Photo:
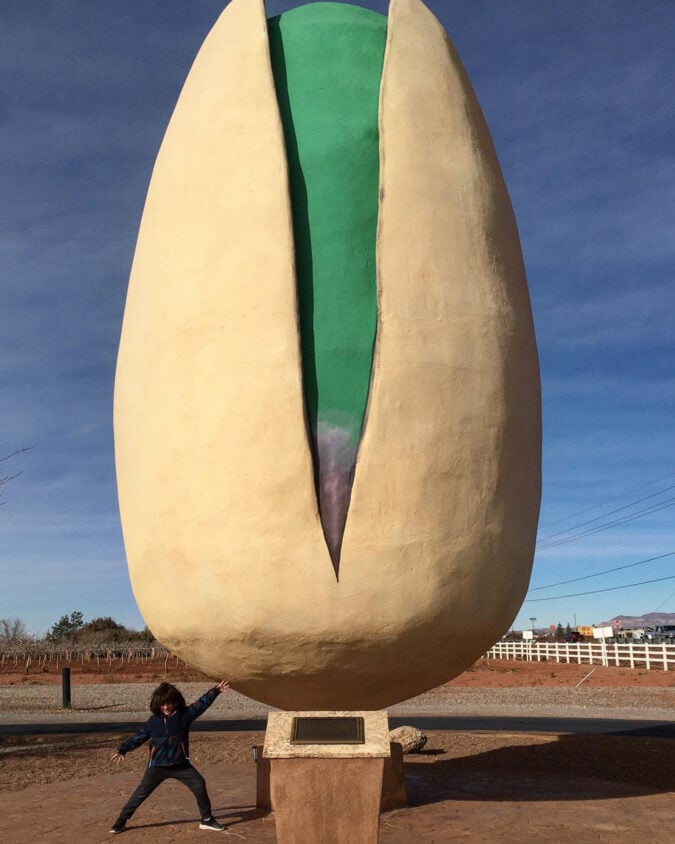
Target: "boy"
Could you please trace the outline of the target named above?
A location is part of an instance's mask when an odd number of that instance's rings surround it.
[[[125,754],[149,740],[150,754],[148,766],[141,782],[122,809],[110,832],[117,833],[124,831],[126,823],[143,801],[165,780],[170,778],[178,780],[188,787],[197,800],[201,819],[199,829],[222,831],[226,829],[213,816],[204,778],[189,762],[189,731],[191,723],[209,707],[218,695],[229,688],[228,680],[223,680],[187,707],[184,697],[178,689],[169,683],[162,683],[155,690],[149,703],[153,715],[135,734],[121,744],[111,758],[118,765],[124,758]]]

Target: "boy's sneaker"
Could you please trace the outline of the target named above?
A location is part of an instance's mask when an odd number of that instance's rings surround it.
[[[125,828],[126,821],[122,819],[117,819],[113,825],[110,830],[110,833],[114,834],[124,832]]]
[[[227,828],[218,822],[215,818],[211,817],[210,818],[202,820],[199,825],[199,829],[218,831],[223,831]]]

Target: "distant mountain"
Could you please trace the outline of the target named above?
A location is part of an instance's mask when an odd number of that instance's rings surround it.
[[[653,627],[657,625],[675,624],[675,613],[667,613],[651,612],[640,616],[618,615],[608,621],[601,622],[597,627],[610,626],[615,621],[620,621],[622,629],[631,629],[644,627],[646,626]]]

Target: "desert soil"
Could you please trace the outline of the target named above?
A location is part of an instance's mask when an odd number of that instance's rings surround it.
[[[463,674],[448,683],[447,687],[470,688],[556,687],[570,687],[585,678],[583,685],[587,688],[628,687],[669,688],[675,687],[675,672],[598,666],[547,662],[534,662],[481,659]],[[34,663],[27,667],[20,661],[6,660],[0,668],[0,686],[19,685],[61,685],[61,668],[70,666],[73,685],[134,683],[170,681],[175,683],[196,682],[209,684],[211,680],[173,657],[168,660],[132,659],[116,658],[111,661],[92,659],[67,663],[53,661],[40,665]]]
[[[451,841],[482,842],[596,842],[672,840],[675,823],[675,740],[634,736],[564,736],[430,731],[423,753],[407,756],[405,764],[409,807],[381,816],[380,844],[440,844]],[[41,841],[76,844],[109,840],[108,827],[142,774],[145,763],[144,749],[128,756],[120,767],[113,766],[109,757],[122,736],[111,734],[28,736],[0,736],[0,840],[12,843]],[[594,667],[562,664],[482,661],[460,677],[410,703],[409,710],[444,712],[448,706],[512,705],[518,710],[529,701],[559,701],[586,711],[589,705],[609,711],[672,713],[675,702],[675,673],[597,667],[578,689],[574,688]],[[191,739],[192,762],[206,775],[216,814],[230,826],[225,837],[254,842],[275,842],[274,818],[255,809],[255,766],[250,748],[263,740],[262,732],[195,732]],[[190,793],[171,782],[154,793],[129,824],[125,842],[174,842],[201,838]],[[54,717],[54,698],[59,696],[60,670],[35,674],[0,673],[0,720],[6,724]],[[126,666],[109,672],[73,671],[74,698],[88,687],[105,702],[131,693],[134,705],[149,689],[165,676],[162,666]],[[168,680],[199,690],[211,682],[175,665],[168,671]],[[245,706],[246,698],[232,705]],[[120,719],[119,708],[111,720]]]

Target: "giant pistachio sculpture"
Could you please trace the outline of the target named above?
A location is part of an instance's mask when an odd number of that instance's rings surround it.
[[[132,585],[144,617],[158,639],[212,677],[227,675],[240,692],[284,708],[380,708],[421,692],[461,672],[509,626],[522,600],[530,573],[540,493],[540,416],[538,366],[528,295],[515,221],[491,140],[468,79],[443,29],[420,0],[391,0],[389,18],[353,6],[331,3],[307,5],[268,22],[262,0],[232,0],[205,41],[190,72],[157,158],[134,257],[119,355],[115,401],[115,435],[120,505]]]

